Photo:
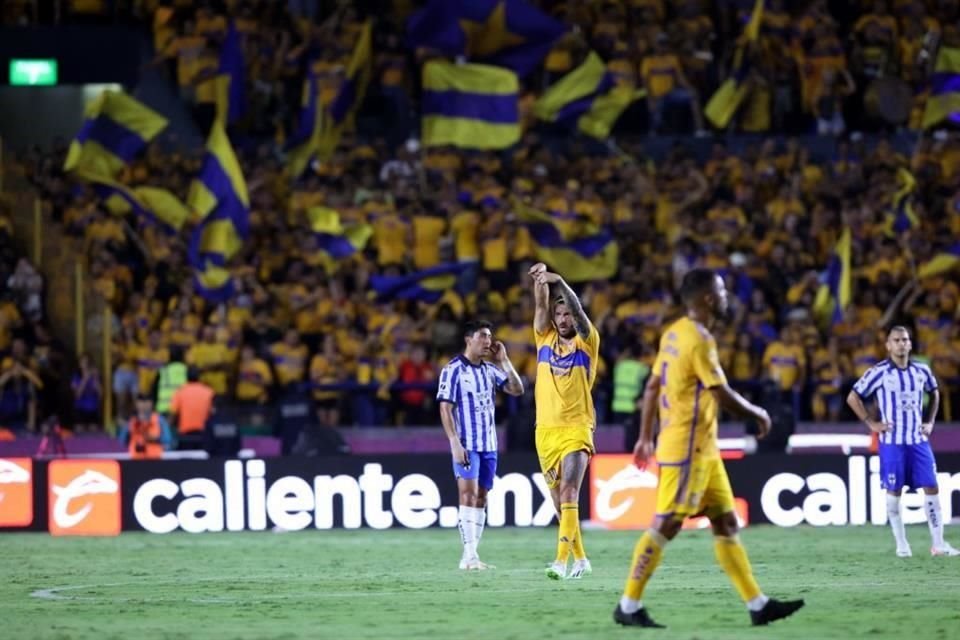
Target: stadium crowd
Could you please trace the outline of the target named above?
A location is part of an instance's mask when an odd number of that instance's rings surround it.
[[[151,393],[159,368],[181,356],[218,395],[246,405],[264,405],[290,387],[308,383],[322,424],[434,424],[430,387],[440,366],[463,346],[458,328],[467,317],[490,318],[521,374],[533,377],[532,302],[525,268],[538,257],[528,231],[514,213],[517,198],[571,225],[591,223],[614,230],[621,254],[616,278],[577,284],[602,337],[598,411],[600,424],[631,415],[663,325],[679,312],[675,296],[680,277],[696,265],[723,272],[734,300],[731,320],[718,334],[723,364],[737,386],[782,397],[801,419],[842,419],[841,398],[851,382],[883,355],[881,327],[895,319],[916,328],[916,350],[931,362],[956,410],[960,388],[959,287],[947,276],[916,280],[916,269],[960,232],[960,141],[951,135],[920,138],[914,149],[897,151],[885,137],[844,137],[819,155],[798,138],[760,139],[732,152],[721,141],[702,159],[679,143],[655,160],[626,135],[618,146],[584,145],[528,120],[522,143],[507,153],[466,152],[450,147],[422,147],[415,138],[416,60],[432,54],[406,50],[401,29],[405,3],[393,2],[377,25],[375,73],[354,134],[344,135],[334,155],[291,184],[284,172],[283,145],[298,111],[306,66],[322,78],[321,100],[333,100],[360,24],[360,13],[343,5],[328,18],[313,13],[289,14],[279,3],[147,3],[143,4],[159,55],[202,123],[212,116],[214,97],[203,70],[217,64],[217,45],[232,15],[245,39],[250,106],[246,119],[231,132],[251,194],[251,235],[236,263],[234,297],[211,306],[196,292],[186,257],[186,237],[110,215],[94,192],[61,173],[66,147],[21,156],[23,169],[50,202],[64,231],[84,238],[90,277],[116,314],[114,387],[122,416],[138,393]],[[848,15],[829,14],[825,2],[805,3],[802,9],[769,0],[757,41],[749,44],[751,89],[736,126],[744,132],[811,132],[840,135],[848,128],[881,128],[882,114],[864,106],[870,83],[881,76],[922,83],[927,73],[920,52],[927,32],[956,39],[957,2],[896,2],[896,19],[881,0]],[[524,86],[527,109],[544,84],[576,67],[588,46],[602,55],[618,81],[647,89],[647,98],[621,118],[618,134],[644,129],[647,120],[660,132],[703,128],[702,107],[728,70],[752,3],[636,2],[541,3],[581,29],[562,39]],[[449,261],[471,264],[438,302],[375,301],[368,295],[370,276],[424,269]],[[183,197],[201,162],[200,150],[152,147],[126,171],[129,183],[159,185]],[[332,266],[320,253],[305,211],[318,205],[336,210],[344,223],[369,223],[374,232],[366,250]],[[834,322],[814,302],[844,228],[852,232],[853,301]]]

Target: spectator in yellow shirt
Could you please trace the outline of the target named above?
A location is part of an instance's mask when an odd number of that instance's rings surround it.
[[[764,373],[767,378],[773,381],[781,395],[782,400],[790,403],[794,411],[794,415],[800,415],[800,398],[802,391],[806,368],[806,358],[803,348],[796,341],[794,333],[788,327],[781,331],[779,339],[772,342],[768,345],[764,353],[763,360]]]
[[[335,337],[331,334],[327,334],[324,339],[321,352],[313,356],[310,366],[310,380],[313,385],[329,385],[343,382],[343,359],[337,349],[337,343]],[[340,400],[342,395],[342,391],[318,389],[314,388],[312,394],[316,407],[318,420],[321,426],[334,428],[340,425]]]
[[[158,330],[152,330],[149,335],[147,344],[139,347],[136,352],[136,360],[140,394],[152,394],[153,386],[160,368],[170,361],[170,353],[168,348],[163,342],[162,333]]]
[[[828,418],[833,421],[839,420],[842,403],[841,391],[843,380],[843,371],[840,354],[838,350],[836,338],[831,338],[826,346],[820,346],[812,353],[811,380],[813,385],[812,404],[812,413],[814,420],[821,421]]]
[[[186,363],[199,372],[200,381],[211,387],[217,395],[223,395],[227,393],[228,385],[228,372],[232,365],[229,356],[229,349],[227,345],[217,340],[217,332],[215,327],[207,325],[203,331],[203,340],[190,348],[186,355]]]
[[[697,92],[687,80],[679,59],[671,50],[667,34],[662,32],[656,36],[653,52],[642,60],[640,70],[641,79],[647,92],[648,111],[651,119],[651,131],[655,133],[663,132],[664,121],[668,114],[685,107],[689,108],[698,132],[704,131],[704,127]]]
[[[308,357],[308,349],[301,341],[298,332],[294,329],[287,329],[282,342],[275,343],[269,351],[272,358],[278,384],[283,388],[304,381]]]
[[[258,356],[252,346],[244,346],[241,351],[240,362],[237,373],[236,392],[236,397],[239,402],[262,404],[267,402],[269,395],[269,388],[273,382],[273,376],[269,366],[266,361]]]

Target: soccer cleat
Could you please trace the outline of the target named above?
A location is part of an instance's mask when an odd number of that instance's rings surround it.
[[[471,571],[479,571],[490,570],[495,569],[496,566],[485,563],[478,558],[474,558],[468,561],[466,566],[466,570]]]
[[[641,608],[634,612],[629,614],[623,611],[618,603],[613,613],[613,618],[616,623],[625,626],[635,626],[651,628],[665,628],[665,626],[657,623],[651,619],[645,608]]]
[[[907,547],[899,548],[895,551],[898,558],[907,558],[912,557],[912,553],[911,549],[908,545]],[[933,553],[933,550],[930,551]]]
[[[931,556],[944,556],[953,557],[960,556],[960,550],[953,547],[948,543],[944,543],[941,547],[935,547],[930,549]]]
[[[590,561],[586,558],[575,561],[571,568],[569,575],[567,575],[567,579],[579,579],[592,574],[592,567]]]
[[[547,577],[553,580],[563,580],[566,576],[566,565],[564,562],[556,561],[547,567],[546,572]]]
[[[774,621],[787,618],[805,605],[804,600],[780,601],[771,598],[761,610],[750,612],[751,621],[753,626],[762,626]]]

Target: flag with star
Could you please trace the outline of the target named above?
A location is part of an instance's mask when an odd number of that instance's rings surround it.
[[[457,2],[450,0],[428,0],[426,6],[411,17],[407,25],[407,34],[411,46],[415,48],[428,48],[452,57],[465,56],[469,61],[508,68],[521,77],[530,73],[540,64],[553,45],[568,30],[565,25],[522,0],[472,0],[468,2]]]

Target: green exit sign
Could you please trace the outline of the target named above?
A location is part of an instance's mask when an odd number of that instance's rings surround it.
[[[54,59],[11,59],[9,65],[9,84],[13,86],[49,86],[56,85],[58,81],[58,62]]]

